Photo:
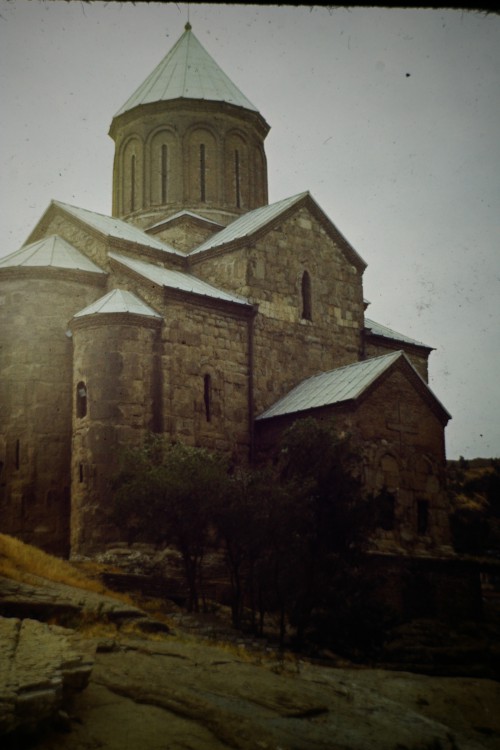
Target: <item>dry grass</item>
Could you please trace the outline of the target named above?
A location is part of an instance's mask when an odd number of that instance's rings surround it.
[[[0,533],[0,575],[8,578],[27,583],[35,583],[35,579],[44,578],[49,581],[65,584],[71,586],[95,593],[111,596],[117,599],[131,603],[129,598],[108,590],[98,581],[87,576],[69,562],[46,553],[41,550],[12,537]]]

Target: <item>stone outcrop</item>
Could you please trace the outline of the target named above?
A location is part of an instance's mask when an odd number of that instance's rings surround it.
[[[42,746],[47,750],[85,750],[94,746],[107,750],[120,747],[163,750],[167,747],[194,750],[277,750],[431,750],[494,750],[500,737],[500,722],[495,706],[500,698],[500,686],[493,681],[462,678],[429,678],[421,675],[351,668],[332,669],[277,656],[271,652],[257,653],[204,642],[186,635],[153,641],[120,637],[98,649],[92,678],[87,690],[74,702],[71,732],[63,734],[52,734]]]
[[[29,619],[6,618],[0,617],[0,736],[22,728],[24,731],[35,730],[40,723],[56,718],[72,694],[86,687],[92,670],[93,660],[90,655],[80,652],[70,641],[71,631]]]

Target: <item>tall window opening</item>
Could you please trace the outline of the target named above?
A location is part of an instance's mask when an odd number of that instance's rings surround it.
[[[167,202],[168,173],[167,171],[168,167],[168,150],[166,145],[162,145],[161,150],[161,203],[164,204]]]
[[[135,209],[136,198],[135,193],[136,171],[136,159],[135,155],[131,155],[131,165],[130,169],[131,173],[130,199],[130,210],[132,213]]]
[[[384,486],[376,500],[377,501],[377,505],[378,527],[389,532],[394,529],[395,523],[395,498],[393,494],[388,491]]]
[[[20,440],[18,439],[16,440],[15,449],[15,469],[19,471],[20,465]]]
[[[87,389],[85,383],[79,382],[77,386],[76,401],[76,410],[78,418],[82,418],[86,416],[87,412]]]
[[[205,144],[200,144],[200,198],[201,202],[206,202],[206,153]]]
[[[417,507],[417,531],[419,535],[424,535],[428,532],[429,528],[429,502],[426,500],[418,500]]]
[[[241,207],[241,197],[240,174],[240,158],[239,151],[236,149],[234,153],[234,159],[235,181],[235,189],[236,207]]]
[[[302,278],[301,286],[302,298],[302,319],[308,320],[312,321],[312,303],[311,280],[308,271],[304,271]]]
[[[204,376],[204,401],[206,421],[209,422],[211,421],[212,391],[211,375],[207,373]]]

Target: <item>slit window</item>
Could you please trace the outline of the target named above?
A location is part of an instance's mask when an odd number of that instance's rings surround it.
[[[15,469],[19,471],[20,465],[20,440],[18,439],[16,440],[15,449]]]
[[[241,206],[240,169],[240,158],[239,151],[235,149],[234,156],[235,182],[235,189],[236,207],[240,208]]]
[[[417,531],[419,535],[424,535],[428,533],[429,527],[429,502],[426,500],[418,500],[417,507]]]
[[[168,150],[166,145],[162,145],[161,150],[161,200],[162,204],[166,203],[168,194],[167,190],[168,186]]]
[[[304,271],[302,278],[301,286],[302,302],[302,319],[312,321],[312,301],[311,280],[308,271]]]
[[[206,153],[205,144],[200,144],[200,202],[206,202]]]
[[[130,198],[130,210],[132,213],[135,209],[136,198],[135,193],[136,171],[136,159],[135,155],[131,155],[131,175]]]
[[[86,416],[87,412],[87,389],[85,383],[79,382],[77,386],[76,399],[76,409],[77,417],[81,419]]]
[[[379,528],[388,531],[393,530],[395,525],[395,496],[384,487],[377,498],[377,508],[378,524]]]
[[[212,393],[211,375],[207,373],[204,376],[204,402],[206,422],[211,422]]]

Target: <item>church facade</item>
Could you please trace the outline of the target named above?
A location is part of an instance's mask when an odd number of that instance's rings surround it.
[[[271,450],[283,428],[299,417],[334,418],[340,430],[351,433],[359,447],[360,473],[367,493],[381,495],[390,508],[372,544],[381,554],[450,555],[448,509],[444,485],[445,455],[444,429],[450,415],[427,386],[427,366],[431,348],[368,319],[363,294],[364,261],[307,191],[269,205],[264,140],[270,128],[260,113],[223,72],[187,26],[177,43],[114,117],[109,132],[115,143],[112,217],[52,201],[21,249],[0,260],[0,480],[1,530],[60,554],[90,554],[118,534],[109,521],[110,481],[122,448],[139,444],[149,431],[164,433],[173,440],[229,453],[245,463]]]

